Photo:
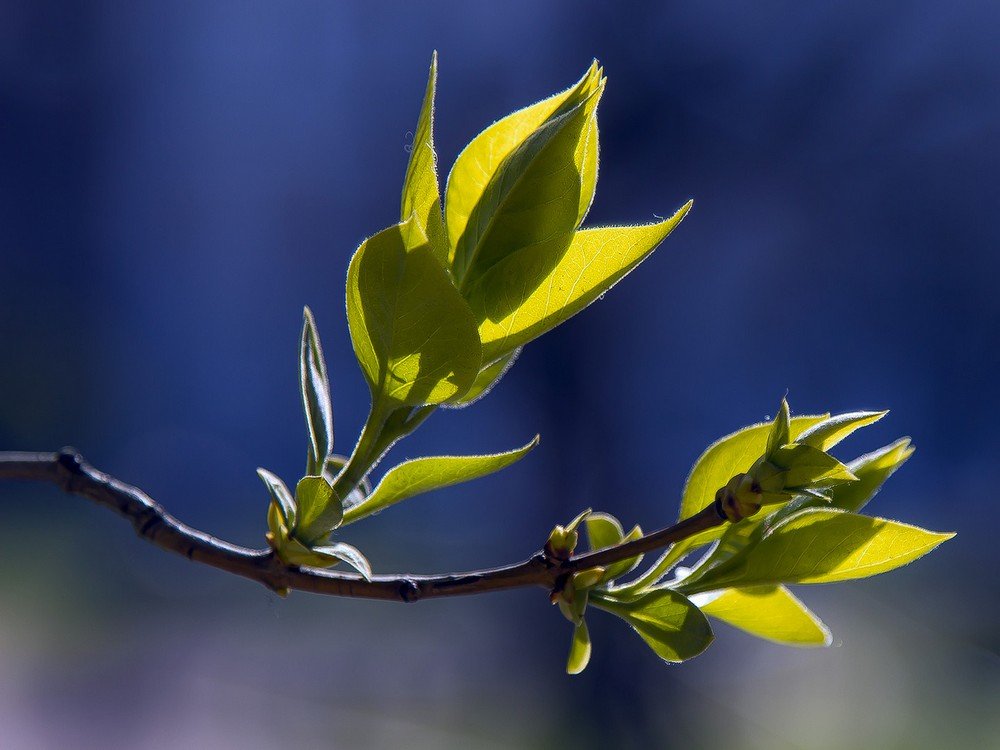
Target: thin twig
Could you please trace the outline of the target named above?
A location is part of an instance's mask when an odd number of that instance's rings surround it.
[[[522,562],[502,567],[462,573],[429,576],[409,575],[383,575],[367,580],[355,574],[285,565],[269,550],[243,547],[221,540],[178,521],[141,490],[93,468],[74,450],[68,448],[56,453],[0,452],[0,478],[50,482],[67,492],[85,497],[129,520],[139,535],[161,548],[184,556],[191,560],[256,581],[273,590],[283,593],[292,589],[328,595],[407,602],[428,598],[465,595],[532,586],[554,589],[570,574],[581,569],[605,565],[666,546],[724,522],[714,505],[677,524],[621,545],[560,560],[541,551]]]

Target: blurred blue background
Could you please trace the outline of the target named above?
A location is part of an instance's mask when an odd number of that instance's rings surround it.
[[[253,469],[263,465],[294,482],[307,450],[297,390],[296,353],[303,304],[315,310],[333,379],[338,448],[347,453],[366,414],[368,394],[350,348],[343,299],[346,264],[361,238],[397,220],[399,192],[432,49],[440,52],[437,141],[444,174],[463,145],[492,120],[571,84],[597,56],[610,77],[600,111],[603,164],[589,225],[651,221],[694,197],[694,212],[646,264],[585,313],[529,347],[495,392],[469,410],[438,414],[391,456],[508,449],[541,432],[541,447],[502,475],[416,499],[350,531],[380,571],[435,572],[511,562],[537,549],[552,526],[590,505],[651,529],[671,522],[689,465],[718,436],[770,415],[785,392],[797,413],[891,407],[892,415],[843,446],[845,460],[909,434],[919,450],[872,506],[872,512],[960,535],[928,558],[882,579],[798,591],[833,629],[836,647],[815,652],[780,648],[719,625],[713,648],[681,668],[662,665],[622,623],[594,615],[592,666],[578,679],[562,674],[571,629],[536,590],[405,607],[295,595],[282,601],[257,585],[163,554],[104,511],[45,486],[0,486],[0,748],[332,747],[483,748],[878,748],[1000,747],[997,547],[1000,189],[1000,6],[992,2],[696,3],[470,3],[2,2],[0,11],[0,449],[79,448],[96,466],[144,488],[183,520],[238,543],[262,545],[266,497]]]

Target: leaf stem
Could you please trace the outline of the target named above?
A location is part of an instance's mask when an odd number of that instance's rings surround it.
[[[436,405],[413,407],[395,404],[387,405],[377,400],[373,405],[353,452],[334,480],[333,486],[336,497],[345,499],[371,471],[381,458],[395,442],[415,431],[436,409]]]

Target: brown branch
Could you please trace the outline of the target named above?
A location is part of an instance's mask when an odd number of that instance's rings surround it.
[[[129,520],[139,535],[161,548],[184,556],[191,560],[256,581],[280,593],[292,589],[328,595],[407,602],[428,598],[474,594],[530,586],[540,586],[550,590],[559,587],[567,575],[586,568],[605,565],[666,546],[723,523],[725,519],[713,503],[697,514],[674,525],[627,543],[561,560],[540,551],[522,562],[502,567],[455,574],[429,576],[407,575],[374,576],[371,581],[350,573],[284,565],[270,550],[246,548],[223,541],[178,521],[141,490],[93,468],[75,450],[67,448],[57,453],[0,452],[0,478],[51,482],[67,492],[85,497]]]

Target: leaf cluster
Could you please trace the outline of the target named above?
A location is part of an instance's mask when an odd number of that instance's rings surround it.
[[[353,348],[371,394],[370,415],[349,457],[334,454],[334,427],[329,378],[313,316],[306,308],[299,350],[300,383],[309,439],[305,473],[292,492],[273,472],[258,470],[270,494],[267,540],[286,565],[324,567],[344,562],[369,579],[372,567],[360,550],[332,536],[338,529],[420,494],[487,475],[517,462],[537,444],[538,436],[518,449],[486,455],[421,457],[390,467],[372,487],[371,472],[392,445],[412,432],[439,407],[463,407],[484,396],[510,368],[522,347],[588,306],[653,252],[688,213],[690,201],[667,220],[636,226],[582,228],[596,190],[599,156],[597,109],[607,82],[596,60],[578,82],[563,91],[502,118],[474,138],[457,157],[441,194],[434,140],[437,58],[432,63],[403,185],[399,222],[367,238],[355,251],[347,273],[346,306]],[[792,417],[784,399],[773,422],[745,427],[711,445],[693,466],[681,498],[679,520],[690,519],[712,506],[725,523],[675,542],[637,576],[642,557],[623,553],[608,565],[574,570],[557,581],[551,597],[574,627],[567,671],[582,672],[592,654],[586,614],[590,606],[624,619],[663,661],[679,662],[701,653],[713,639],[710,617],[779,643],[806,646],[829,644],[830,631],[786,586],[868,577],[911,562],[951,537],[860,512],[913,451],[906,438],[844,464],[829,452],[850,434],[883,418],[885,411]],[[572,559],[582,534],[591,551],[613,549],[644,538],[639,525],[627,532],[613,515],[588,510],[551,532],[544,553],[553,566]],[[706,550],[692,566],[680,566],[698,549]]]
[[[887,480],[914,452],[906,437],[845,464],[826,452],[858,429],[880,420],[886,411],[792,417],[784,399],[774,422],[748,426],[716,442],[695,462],[681,498],[681,521],[736,494],[746,516],[675,543],[644,573],[627,583],[617,580],[633,568],[609,570],[583,585],[584,572],[578,573],[558,597],[564,615],[575,625],[567,671],[577,673],[587,665],[591,647],[584,616],[588,603],[623,618],[661,658],[671,663],[701,654],[713,639],[709,616],[765,639],[793,646],[828,646],[831,632],[785,585],[844,581],[880,574],[916,560],[953,536],[859,513]],[[627,541],[617,520],[606,514],[584,514],[572,523],[586,528],[591,550]],[[708,549],[691,568],[678,565],[700,547]],[[552,533],[562,540],[561,526]]]
[[[410,497],[495,472],[519,460],[537,444],[538,436],[518,449],[482,456],[421,457],[390,468],[372,490],[369,473],[393,443],[410,433],[439,406],[462,407],[484,396],[510,367],[524,345],[568,319],[602,295],[655,249],[689,211],[689,202],[667,220],[640,226],[581,228],[595,194],[598,168],[597,107],[606,85],[602,69],[595,61],[576,85],[501,119],[473,139],[454,162],[442,200],[433,132],[437,66],[434,55],[403,185],[399,222],[367,238],[357,249],[348,268],[346,302],[353,349],[371,392],[371,412],[350,457],[335,456],[329,380],[313,316],[306,308],[300,350],[300,381],[309,435],[306,473],[292,494],[271,472],[259,471],[271,495],[268,541],[287,564],[327,567],[343,560],[368,577],[371,568],[357,549],[329,539],[335,530]]]

